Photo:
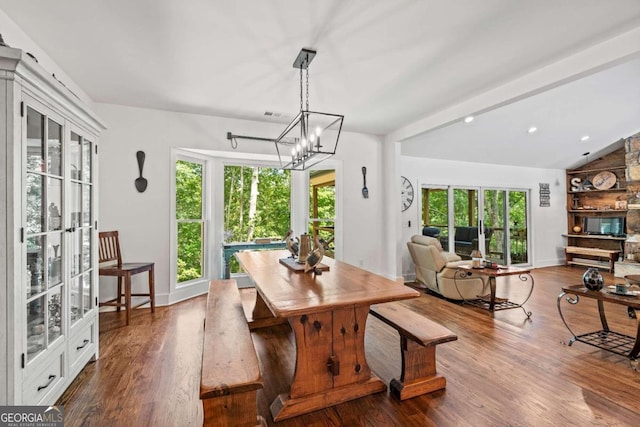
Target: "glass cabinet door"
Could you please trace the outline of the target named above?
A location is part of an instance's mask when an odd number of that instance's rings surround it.
[[[46,114],[31,107],[27,107],[24,175],[25,183],[25,219],[24,227],[25,239],[24,254],[25,264],[24,293],[26,297],[26,357],[28,362],[44,351],[65,333],[62,319],[64,295],[64,240],[62,222],[64,211],[64,182],[62,161],[64,157],[62,120],[50,117]]]
[[[93,245],[95,229],[93,221],[92,209],[93,203],[93,184],[92,161],[93,145],[91,141],[72,131],[70,143],[70,222],[74,231],[71,246],[71,279],[70,318],[73,325],[95,307],[93,295],[93,263],[94,249]]]

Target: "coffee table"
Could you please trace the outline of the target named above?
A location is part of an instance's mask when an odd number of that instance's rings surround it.
[[[640,352],[640,323],[637,327],[636,338],[610,330],[607,321],[604,308],[604,302],[620,305],[626,307],[628,316],[637,320],[636,310],[640,309],[640,298],[632,296],[621,296],[614,294],[610,294],[603,290],[599,291],[594,291],[586,289],[583,285],[575,285],[562,288],[562,292],[558,295],[557,305],[560,317],[572,336],[568,343],[569,347],[577,341],[594,346],[631,359],[635,360]],[[574,333],[567,323],[563,315],[561,308],[561,303],[566,294],[570,294],[564,300],[569,303],[574,305],[579,303],[581,297],[596,300],[602,328],[603,329],[578,335]]]
[[[533,292],[534,280],[529,269],[512,267],[501,267],[496,269],[486,268],[474,268],[469,265],[458,266],[454,278],[456,289],[458,285],[455,279],[465,277],[471,274],[483,275],[488,277],[490,289],[490,294],[478,297],[477,299],[467,300],[463,299],[464,303],[482,308],[492,312],[516,308],[522,308],[527,318],[531,318],[532,312],[525,309],[523,305],[527,302]],[[521,303],[512,302],[506,298],[496,298],[496,279],[500,277],[506,277],[508,276],[516,276],[524,283],[530,283],[529,293]]]

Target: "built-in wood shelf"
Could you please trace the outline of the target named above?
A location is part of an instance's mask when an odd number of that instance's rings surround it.
[[[622,213],[626,214],[627,210],[628,209],[572,209],[568,212],[575,213],[596,213],[600,214],[603,213]]]
[[[563,234],[564,237],[578,238],[585,239],[589,239],[610,240],[625,241],[627,237],[620,237],[612,236],[600,235],[578,234]]]
[[[605,189],[601,190],[601,189],[586,190],[572,191],[568,191],[569,194],[583,194],[587,193],[610,192],[625,192],[628,190],[625,188],[613,188],[609,189]]]
[[[626,169],[626,165],[624,166],[616,166],[601,168],[578,170],[567,171],[567,175],[581,175],[595,173],[605,171],[621,170],[625,170]]]

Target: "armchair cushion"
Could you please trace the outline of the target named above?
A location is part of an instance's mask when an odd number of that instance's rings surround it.
[[[445,261],[447,266],[451,263],[456,261],[460,261],[462,258],[458,255],[454,253],[450,252],[442,252],[442,254],[445,259]]]
[[[431,245],[436,247],[439,251],[443,250],[442,246],[439,240],[436,238],[428,236],[420,235],[415,235],[411,237],[411,241],[418,244],[427,246]]]

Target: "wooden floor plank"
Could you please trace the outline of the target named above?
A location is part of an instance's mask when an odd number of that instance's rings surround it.
[[[529,321],[520,308],[491,314],[480,309],[428,295],[402,303],[448,328],[458,336],[458,340],[437,348],[437,370],[447,378],[447,389],[399,402],[384,392],[274,424],[268,407],[278,394],[288,392],[295,363],[295,344],[289,326],[283,325],[252,332],[264,380],[264,389],[258,392],[258,409],[270,426],[371,426],[387,425],[410,426],[507,426],[639,425],[640,407],[635,398],[640,392],[640,375],[627,359],[581,343],[569,347],[564,344],[570,337],[557,312],[556,302],[562,286],[580,283],[583,268],[552,267],[533,270],[535,289],[525,307],[534,313]],[[100,360],[87,366],[57,403],[65,406],[65,426],[199,426],[202,416],[198,398],[203,319],[206,300],[203,296],[168,307],[159,307],[153,316],[148,309],[135,310],[129,327],[124,326],[124,314],[104,313],[100,315]],[[401,360],[398,333],[370,315],[367,323],[366,340],[367,357],[372,370],[387,383],[400,375]],[[595,301],[582,300],[574,306],[563,304],[565,317],[580,333],[600,328]],[[611,329],[631,335],[635,334],[636,320],[628,318],[622,307],[605,304]],[[526,298],[527,285],[522,285],[516,277],[498,279],[498,297]],[[253,290],[242,290],[243,302],[249,311],[254,297]],[[621,281],[604,272],[606,285]]]

